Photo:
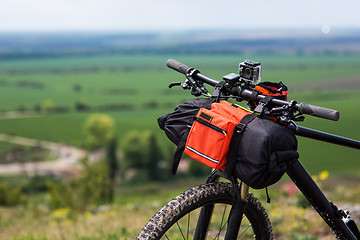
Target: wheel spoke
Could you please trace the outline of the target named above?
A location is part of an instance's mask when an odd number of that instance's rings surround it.
[[[222,231],[226,226],[227,225],[227,221],[226,220],[224,224],[225,215],[226,216],[227,205],[224,206],[224,210],[223,212],[221,221],[219,231],[217,235],[216,235],[214,239],[219,239],[220,235]]]
[[[181,234],[184,240],[186,240],[185,236],[184,235],[178,222],[176,222],[176,223]]]
[[[240,239],[251,226],[251,223],[249,223],[247,227],[245,229],[240,235],[239,237],[238,235],[238,239]]]
[[[189,239],[189,235],[190,223],[190,217],[191,211],[188,215],[188,219],[187,230],[187,238],[186,239],[188,240]]]

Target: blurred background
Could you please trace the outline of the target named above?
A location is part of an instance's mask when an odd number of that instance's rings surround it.
[[[336,122],[309,117],[300,125],[360,140],[359,120],[360,116],[360,20],[358,13],[360,2],[353,0],[335,1],[331,0],[271,1],[200,0],[196,1],[134,0],[50,0],[3,0],[0,9],[0,206],[0,239],[133,239],[156,210],[178,193],[205,180],[210,170],[190,160],[184,160],[176,177],[170,176],[170,164],[175,147],[158,127],[156,118],[171,111],[180,103],[192,97],[190,93],[179,88],[168,89],[168,83],[183,81],[184,76],[165,67],[166,60],[172,58],[196,68],[209,77],[220,80],[226,74],[238,71],[238,64],[248,58],[262,63],[262,81],[283,81],[289,88],[288,99],[340,110],[340,121]],[[336,200],[360,204],[360,158],[357,150],[299,138],[300,159],[308,170]],[[302,222],[295,230],[299,232],[293,239],[326,239],[327,235],[317,228],[310,231],[309,226]],[[278,196],[283,183],[289,179],[285,179],[275,186],[273,195]],[[289,235],[277,229],[277,239],[289,239]],[[275,211],[276,206],[268,206]],[[96,222],[98,228],[91,227]]]

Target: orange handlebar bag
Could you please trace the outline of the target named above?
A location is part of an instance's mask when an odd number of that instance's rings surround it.
[[[211,104],[211,109],[201,108],[195,117],[194,122],[190,130],[186,143],[184,153],[190,157],[212,168],[219,169],[224,171],[229,151],[230,142],[236,126],[238,125],[242,118],[252,113],[249,111],[225,101],[222,101]]]

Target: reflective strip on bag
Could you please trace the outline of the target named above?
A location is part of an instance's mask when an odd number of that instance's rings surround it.
[[[186,146],[187,149],[196,154],[214,163],[218,164],[220,162],[217,160],[213,159],[206,155],[201,153],[194,149],[188,146]]]

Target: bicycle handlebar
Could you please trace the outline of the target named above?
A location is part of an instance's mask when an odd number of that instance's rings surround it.
[[[192,68],[188,66],[177,61],[173,59],[168,59],[166,65],[170,68],[174,70],[180,72],[178,73],[186,74],[189,69],[190,69]]]
[[[193,70],[195,70],[195,68],[190,67],[173,59],[168,59],[166,65],[170,68],[176,71],[185,75],[190,73]],[[220,81],[210,78],[202,74],[198,71],[195,71],[193,75],[194,78],[200,81],[208,84],[212,86],[215,86],[220,83]]]
[[[310,115],[327,119],[336,121],[339,120],[339,115],[340,117],[339,111],[322,107],[311,105],[310,105],[304,103],[300,103],[299,106],[299,110],[298,110],[300,114],[306,114]]]
[[[295,104],[294,108],[301,114],[306,114],[326,119],[335,121],[339,120],[339,112],[336,110],[321,107],[307,104],[303,103]],[[182,74],[187,75],[191,73],[192,71],[197,69],[188,66],[173,59],[169,59],[166,64],[170,68],[177,71]],[[208,84],[212,86],[215,86],[221,82],[210,78],[202,74],[198,71],[194,71],[194,74],[191,76],[195,79]],[[247,89],[243,89],[239,86],[233,88],[231,92],[234,96],[238,96],[249,100],[251,98],[253,91]],[[280,106],[289,105],[290,102],[274,98],[272,101],[275,105]],[[267,96],[258,94],[256,100],[258,101],[262,100]]]

